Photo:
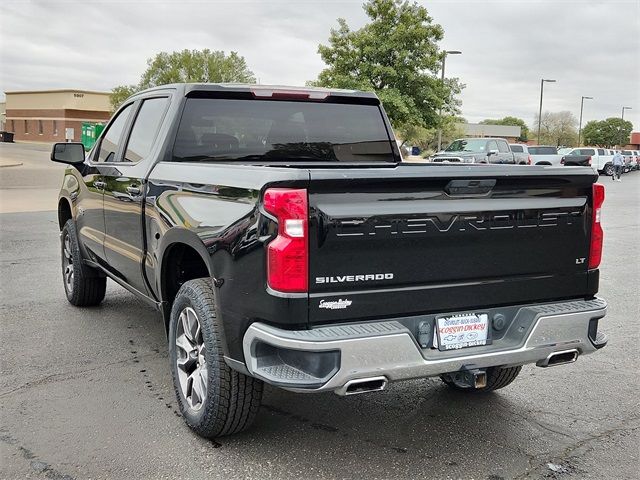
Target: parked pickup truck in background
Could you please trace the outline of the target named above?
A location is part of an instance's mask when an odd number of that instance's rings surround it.
[[[341,395],[380,391],[393,381],[438,376],[451,388],[465,392],[487,392],[509,386],[526,363],[546,367],[570,363],[605,346],[607,338],[599,329],[607,304],[597,296],[603,233],[599,218],[605,192],[590,168],[402,163],[389,121],[375,94],[350,91],[259,86],[178,84],[155,88],[134,95],[119,108],[86,158],[81,143],[60,143],[53,146],[52,160],[68,164],[58,202],[63,282],[68,302],[81,307],[102,302],[108,277],[161,311],[168,342],[170,365],[179,408],[188,426],[208,439],[248,428],[258,411],[264,383],[301,393],[333,391]]]
[[[533,165],[549,165],[560,166],[563,155],[558,152],[558,147],[554,146],[528,146],[529,154]]]
[[[443,152],[435,154],[430,161],[437,163],[452,163],[515,164],[515,158],[506,140],[499,138],[467,138],[454,140]]]
[[[509,146],[514,155],[515,163],[522,165],[532,165],[532,159],[529,153],[528,145],[522,144],[509,144]]]
[[[608,149],[592,147],[581,147],[570,149],[564,153],[563,157],[565,165],[589,165],[597,171],[609,176],[613,175],[613,163],[612,165],[613,156]]]

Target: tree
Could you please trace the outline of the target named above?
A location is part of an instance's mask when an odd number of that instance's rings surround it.
[[[255,83],[255,78],[252,71],[248,67],[244,58],[235,52],[226,55],[223,51],[199,50],[185,50],[170,53],[162,52],[147,60],[147,68],[141,77],[140,82],[136,85],[128,85],[115,87],[112,91],[110,99],[114,110],[127,98],[135,92],[163,84],[188,82],[201,83],[211,82],[216,83],[226,82]]]
[[[419,127],[412,124],[407,124],[397,130],[397,136],[401,143],[401,146],[406,144],[418,146],[424,152],[434,152],[437,148],[437,139],[438,137],[436,128],[429,128]],[[456,116],[448,115],[443,117],[441,124],[442,132],[442,142],[445,147],[455,139],[460,138],[464,136],[464,130],[461,125],[467,122],[463,118]]]
[[[577,131],[576,126],[578,122],[574,115],[568,111],[562,111],[560,112],[543,112],[542,117],[540,133],[540,144],[560,146],[574,146],[577,142]],[[537,132],[538,120],[538,115],[536,117],[533,129]]]
[[[338,19],[338,27],[331,30],[328,45],[319,45],[318,52],[327,66],[319,75],[317,80],[308,84],[336,88],[345,88],[375,91],[379,96],[395,129],[430,128],[437,126],[440,120],[439,109],[443,108],[444,115],[457,113],[459,104],[455,97],[463,87],[456,79],[447,79],[443,84],[437,76],[443,58],[436,43],[444,37],[441,25],[434,24],[426,9],[418,4],[399,0],[368,0],[363,7],[371,21],[359,30],[351,30],[344,19]]]
[[[600,121],[591,121],[586,124],[582,132],[585,144],[604,147],[623,146],[627,144],[633,127],[631,122],[615,117]]]
[[[529,129],[524,120],[519,118],[510,116],[507,116],[501,119],[486,119],[479,122],[480,124],[493,125],[520,126],[521,130],[520,136],[516,139],[521,142],[528,142]]]

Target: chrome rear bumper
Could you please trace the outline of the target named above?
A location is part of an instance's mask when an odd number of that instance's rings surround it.
[[[410,330],[397,321],[388,321],[319,327],[310,330],[288,331],[260,323],[251,324],[244,337],[243,344],[246,366],[250,374],[285,389],[302,392],[336,391],[345,393],[345,386],[354,380],[382,376],[388,381],[394,381],[435,376],[446,373],[497,366],[513,366],[534,363],[546,367],[554,354],[575,350],[580,355],[589,354],[606,345],[606,336],[589,328],[592,321],[605,317],[607,305],[603,299],[523,306],[517,313],[532,318],[526,331],[514,320],[512,328],[522,328],[521,339],[517,345],[497,341],[490,345],[459,350],[442,352],[434,348],[421,348]]]

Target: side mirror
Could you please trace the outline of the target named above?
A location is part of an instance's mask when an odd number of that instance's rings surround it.
[[[498,150],[496,149],[492,149],[488,152],[487,156],[495,155],[498,154]]]
[[[85,159],[85,154],[84,145],[81,143],[55,143],[53,146],[51,156],[51,161],[73,165],[78,165],[84,163]]]

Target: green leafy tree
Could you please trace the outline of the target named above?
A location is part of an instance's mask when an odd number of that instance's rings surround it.
[[[226,55],[223,51],[201,50],[186,50],[168,53],[162,52],[147,60],[147,68],[141,77],[140,82],[136,85],[128,85],[115,87],[111,94],[111,103],[114,110],[127,98],[135,92],[156,86],[165,84],[186,82],[203,83],[209,82],[218,83],[228,82],[255,83],[255,78],[253,73],[248,67],[244,58],[235,52]]]
[[[529,135],[529,129],[524,120],[519,118],[510,116],[507,116],[501,119],[486,119],[480,122],[480,124],[493,125],[520,126],[521,128],[521,133],[517,140],[521,142],[527,142]]]
[[[582,132],[585,144],[590,145],[606,147],[619,146],[627,145],[633,126],[631,122],[615,117],[600,121],[591,121],[586,124]]]
[[[442,108],[444,115],[457,113],[459,102],[455,97],[463,87],[457,79],[447,79],[443,84],[437,76],[442,62],[442,55],[436,43],[444,38],[441,25],[434,24],[426,9],[416,3],[398,0],[368,0],[363,7],[371,21],[358,30],[352,30],[342,18],[338,19],[338,27],[331,30],[328,45],[319,45],[318,52],[327,66],[310,85],[375,91],[380,98],[395,129],[406,131],[411,128],[432,128],[437,126],[440,120],[438,112]]]
[[[544,145],[565,146],[575,146],[577,143],[577,129],[578,121],[574,115],[568,111],[562,111],[560,112],[543,112],[542,116],[540,134],[540,144]],[[538,124],[538,118],[537,115],[532,129],[537,132]]]

